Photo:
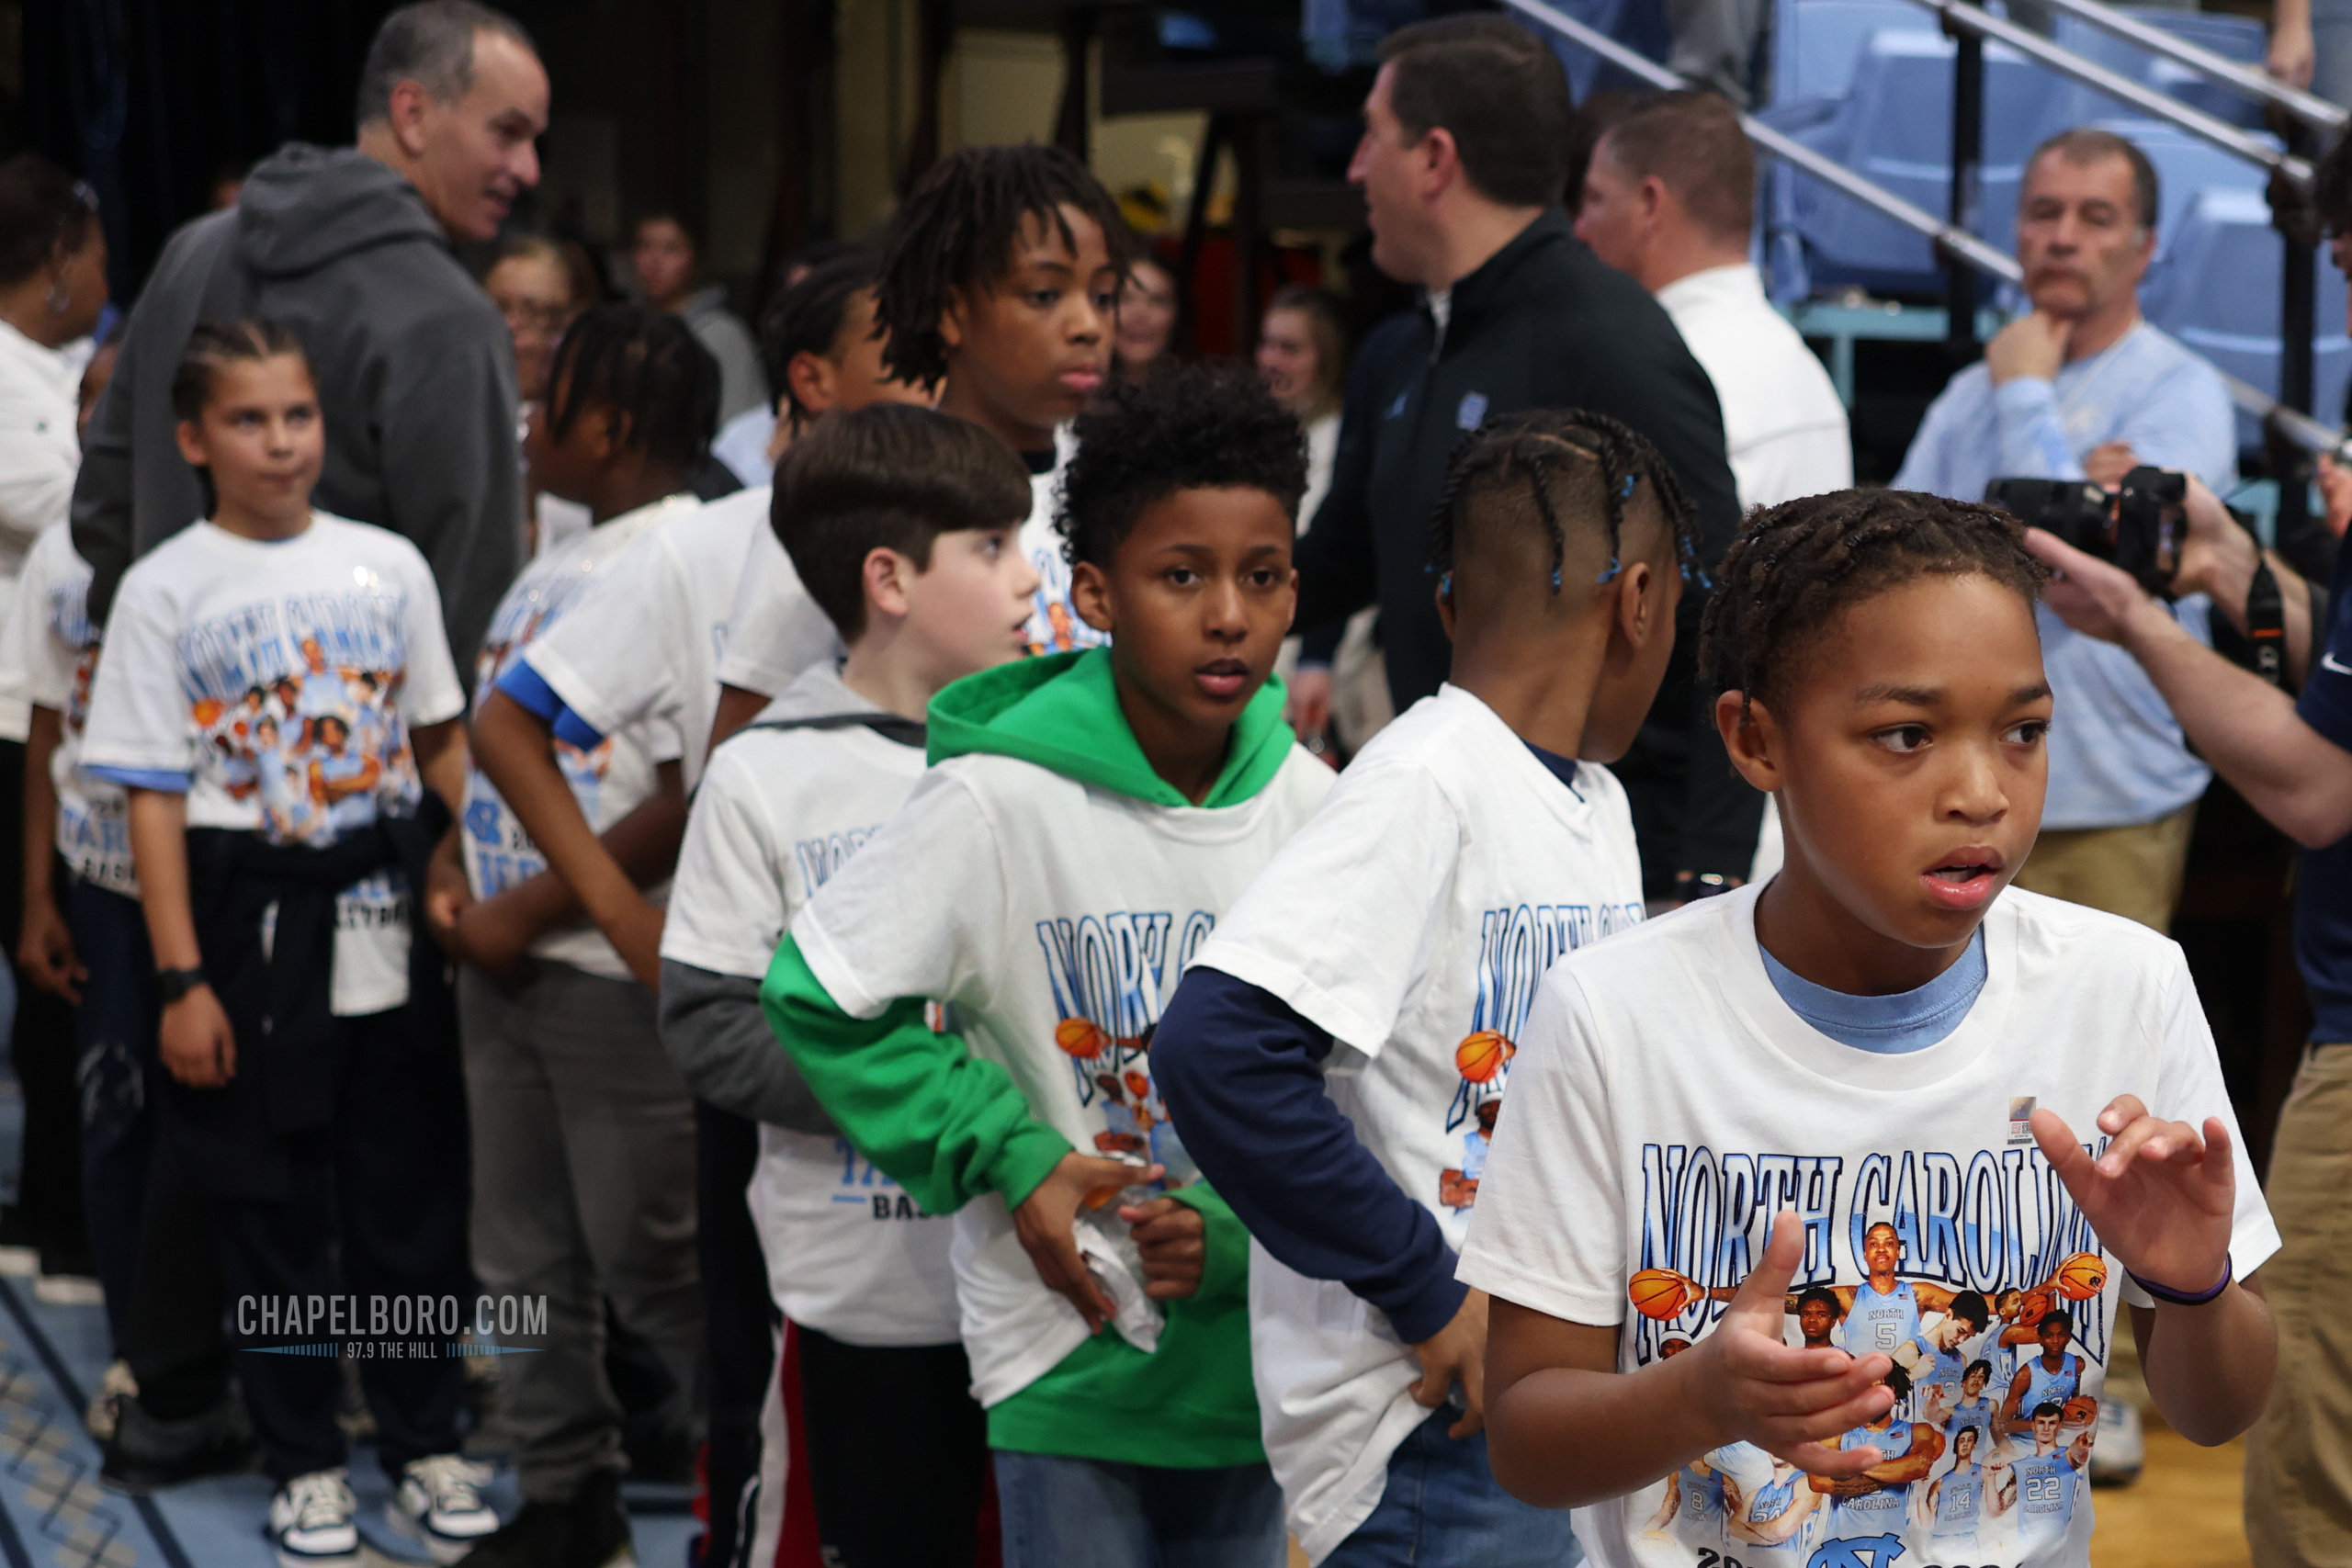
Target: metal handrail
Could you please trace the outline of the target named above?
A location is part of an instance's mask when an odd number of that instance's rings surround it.
[[[1945,254],[1958,257],[1986,275],[2012,284],[2022,283],[2022,270],[2014,259],[1751,117],[1742,113],[1739,121],[1756,145],[1925,237]],[[2306,449],[2352,464],[2352,438],[2215,367],[2235,406]],[[1672,91],[1692,85],[1681,76],[1542,0],[1504,0],[1504,4],[1654,86]]]
[[[2169,32],[2113,9],[2098,0],[2041,0],[2044,4],[2154,53],[2164,55],[2220,85],[2277,105],[2313,127],[2325,131],[2341,130],[2352,118],[2343,107],[2309,93],[2288,86],[2250,65],[2225,58]]]
[[[1950,25],[2001,43],[2068,77],[2130,104],[2231,153],[2286,177],[2298,186],[2309,186],[2312,172],[2309,162],[2270,147],[2260,136],[2177,101],[2162,92],[2087,60],[2004,18],[1996,17],[1964,0],[1914,0],[1942,17]]]

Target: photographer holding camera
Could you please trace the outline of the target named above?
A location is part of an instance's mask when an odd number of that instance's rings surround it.
[[[2324,602],[2276,555],[2262,554],[2205,487],[2191,479],[2185,491],[2186,527],[2175,592],[2199,589],[2244,629],[2262,563],[2277,584],[2284,689],[2201,647],[2132,575],[2038,530],[2027,534],[2028,547],[2055,572],[2045,604],[2077,632],[2116,647],[2146,672],[2201,754],[2267,819],[2303,846],[2294,878],[2294,948],[2315,1018],[2306,1055],[2280,1117],[2264,1188],[2285,1245],[2261,1273],[2279,1331],[2278,1369],[2268,1407],[2248,1438],[2245,1524],[2256,1568],[2352,1562],[2352,1323],[2341,1306],[2352,1288],[2352,1202],[2345,1195],[2352,1178],[2352,552],[2339,552],[2331,594]],[[2314,195],[2338,267],[2352,275],[2352,145],[2342,140],[2317,166]],[[2340,473],[2322,464],[2332,524],[2351,502]]]
[[[2209,364],[2141,318],[2137,289],[2154,252],[2158,195],[2156,174],[2137,146],[2109,132],[2078,128],[2048,140],[2030,160],[2018,199],[2018,254],[2034,309],[1991,339],[1983,362],[1960,372],[1930,408],[1894,485],[1974,502],[1999,478],[2116,482],[2141,463],[2191,473],[2224,491],[2234,479],[2235,420],[2222,379]],[[2017,884],[2167,930],[2178,895],[2194,808],[2211,779],[2153,683],[2123,650],[2076,635],[2046,611],[2041,616],[2047,668],[2063,718],[2050,732],[2050,786],[2043,831]],[[2209,602],[2191,593],[2171,608],[2188,637],[2205,642]]]

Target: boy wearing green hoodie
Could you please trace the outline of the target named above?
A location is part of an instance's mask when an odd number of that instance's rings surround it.
[[[1058,521],[1072,568],[1072,603],[1111,647],[1028,660],[970,677],[943,691],[929,708],[929,770],[902,809],[815,894],[778,952],[761,993],[769,1021],[820,1102],[855,1146],[931,1213],[956,1213],[960,1326],[995,1456],[1006,1566],[1274,1568],[1285,1560],[1280,1496],[1264,1461],[1248,1352],[1246,1234],[1186,1157],[1152,1082],[1148,1050],[1162,1004],[1217,918],[1329,790],[1330,772],[1294,742],[1270,671],[1295,599],[1291,551],[1306,468],[1299,427],[1246,372],[1194,366],[1112,391],[1080,419]],[[933,1032],[924,998],[946,1002],[962,1037]]]

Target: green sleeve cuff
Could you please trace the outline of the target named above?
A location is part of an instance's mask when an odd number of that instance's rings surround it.
[[[1224,1199],[1204,1182],[1198,1182],[1170,1193],[1174,1199],[1202,1213],[1206,1230],[1203,1279],[1195,1299],[1220,1297],[1246,1300],[1249,1262],[1249,1233]]]
[[[1009,1210],[1018,1207],[1048,1177],[1063,1156],[1074,1151],[1071,1144],[1052,1128],[1032,1120],[1011,1134],[988,1172],[989,1186],[1001,1196]]]
[[[1029,1195],[1070,1146],[1066,1139],[1031,1116],[1025,1097],[1001,1065],[974,1057],[959,1037],[932,1031],[922,998],[899,998],[871,1021],[854,1018],[840,1007],[808,964],[796,940],[787,933],[760,989],[769,1025],[823,1107],[853,1145],[933,1214],[951,1214],[981,1192],[998,1191],[1011,1206]]]

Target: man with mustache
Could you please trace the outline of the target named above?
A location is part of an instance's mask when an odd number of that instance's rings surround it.
[[[370,42],[356,95],[356,146],[335,150],[292,142],[254,168],[234,208],[192,221],[169,241],[130,318],[113,380],[90,420],[72,514],[76,548],[94,569],[90,613],[102,616],[125,567],[206,511],[196,477],[175,448],[169,383],[190,330],[198,321],[260,314],[287,323],[302,342],[314,370],[328,447],[314,502],[325,512],[396,530],[416,543],[433,568],[460,667],[469,669],[492,610],[519,563],[522,508],[513,345],[500,315],[451,253],[452,244],[494,240],[516,196],[539,181],[535,140],[548,125],[549,82],[526,31],[510,17],[469,0],[424,0],[391,12]]]
[[[2142,318],[2137,290],[2154,252],[2159,188],[2152,164],[2132,142],[2107,131],[2077,128],[2051,138],[2030,160],[2020,191],[2016,247],[2033,309],[1991,339],[1983,362],[1960,372],[1929,409],[1894,485],[1974,502],[1996,477],[2089,479],[2112,486],[2138,463],[2190,472],[2224,495],[2234,482],[2235,420],[2220,375],[2205,361]],[[2064,719],[2051,728],[2048,804],[2041,835],[2017,885],[2167,929],[2178,897],[2194,807],[2211,777],[2153,682],[2120,649],[2075,634],[2045,607],[2038,611],[2049,678]],[[2172,607],[2181,626],[2207,643],[2211,599],[2190,593]]]

